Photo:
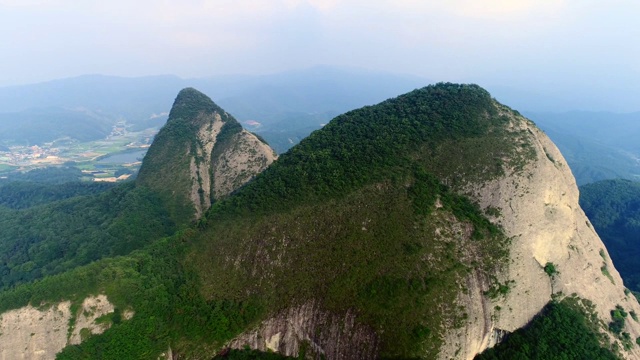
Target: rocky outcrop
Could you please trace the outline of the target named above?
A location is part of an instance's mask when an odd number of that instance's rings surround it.
[[[214,199],[219,199],[229,194],[247,182],[257,174],[261,172],[269,166],[277,157],[274,151],[265,143],[253,134],[244,129],[231,140],[229,145],[220,151],[220,155],[213,159],[212,167],[213,181],[212,191]]]
[[[62,350],[66,345],[78,344],[87,336],[104,332],[109,326],[109,322],[95,322],[99,318],[114,311],[114,307],[103,294],[86,298],[78,309],[76,314],[71,313],[71,301],[65,301],[43,309],[36,308],[31,305],[0,314],[0,359],[4,360],[23,359],[37,359],[42,360],[55,358],[55,354]]]
[[[211,170],[212,153],[216,143],[217,137],[224,124],[221,119],[220,114],[216,113],[208,114],[201,113],[199,116],[203,125],[197,133],[197,139],[196,146],[190,147],[187,151],[187,155],[190,160],[190,165],[191,189],[189,198],[193,205],[195,210],[195,217],[200,218],[204,212],[211,206],[212,177]]]
[[[272,149],[253,134],[243,129],[219,143],[218,137],[224,125],[219,114],[216,113],[202,116],[209,117],[197,133],[197,145],[189,149],[191,185],[190,198],[195,210],[195,216],[198,220],[211,205],[213,201],[222,198],[246,183],[269,166],[277,157]]]
[[[357,323],[355,314],[348,312],[339,316],[323,310],[316,304],[308,303],[303,305],[288,309],[265,321],[255,329],[245,333],[232,341],[228,346],[232,348],[241,349],[246,346],[263,351],[271,351],[290,356],[298,356],[302,352],[313,358],[365,360],[376,358],[378,348],[378,340],[374,330]]]
[[[619,305],[628,311],[640,312],[640,306],[634,297],[626,292],[621,279],[610,260],[606,249],[578,204],[578,187],[564,158],[548,137],[531,122],[519,116],[511,114],[511,128],[528,133],[528,142],[535,148],[536,158],[522,169],[508,169],[503,176],[480,184],[472,184],[461,190],[479,203],[489,213],[494,214],[493,221],[501,225],[507,236],[511,237],[510,260],[497,276],[498,281],[509,286],[509,293],[492,300],[483,294],[490,284],[478,280],[474,273],[467,278],[468,291],[459,294],[458,303],[466,308],[470,320],[463,328],[449,330],[439,359],[472,359],[478,353],[496,344],[505,332],[511,332],[525,325],[555,296],[561,297],[574,295],[592,302],[603,325],[611,322],[610,311]],[[624,330],[634,339],[640,335],[640,324],[630,319]],[[640,349],[635,346],[622,354],[628,358],[640,358]],[[559,271],[552,278],[544,269],[549,262]]]

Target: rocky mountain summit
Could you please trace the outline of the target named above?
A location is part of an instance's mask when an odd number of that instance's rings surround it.
[[[272,163],[277,157],[274,151],[262,140],[255,135],[247,131],[229,114],[219,107],[205,95],[192,88],[186,88],[179,93],[173,105],[166,124],[157,135],[144,160],[137,180],[138,184],[149,187],[163,194],[169,199],[172,215],[180,221],[199,219],[210,206],[212,202],[225,196],[245,183]]]

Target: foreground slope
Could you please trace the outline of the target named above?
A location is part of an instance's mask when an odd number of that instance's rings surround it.
[[[243,129],[234,118],[216,105],[205,95],[192,88],[186,88],[179,93],[173,105],[166,124],[157,135],[144,160],[138,176],[137,183],[159,192],[167,199],[172,216],[178,223],[200,218],[215,200],[227,195],[267,167],[277,157],[270,147],[254,135]]]
[[[639,304],[625,293],[622,283],[597,235],[590,229],[578,205],[575,182],[557,149],[531,122],[493,100],[487,92],[475,85],[437,84],[340,116],[292,149],[233,195],[215,202],[195,230],[188,229],[123,258],[106,259],[83,268],[0,294],[1,310],[15,309],[28,303],[49,306],[69,298],[76,305],[89,295],[107,295],[115,313],[105,333],[64,349],[59,358],[157,358],[162,352],[183,358],[210,358],[224,347],[250,347],[295,356],[332,359],[409,358],[469,359],[534,318],[552,298],[570,303],[593,318],[604,352],[617,340],[621,357],[638,358],[638,347],[629,341],[640,335],[638,322],[611,319],[612,309],[617,317],[640,312]],[[190,188],[189,177],[180,172],[172,175],[183,178]],[[183,163],[175,171],[192,172]]]

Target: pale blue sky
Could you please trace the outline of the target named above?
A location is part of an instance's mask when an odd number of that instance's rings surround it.
[[[640,88],[640,2],[627,0],[377,0],[360,1],[316,0],[111,0],[107,1],[35,0],[0,0],[0,85],[22,84],[91,73],[127,76],[166,74],[191,77],[234,73],[257,74],[307,67],[320,64],[357,67],[418,75],[437,81],[476,82],[484,86],[495,85],[532,89],[537,92],[571,94],[581,97],[623,96],[629,99],[613,110],[640,110],[635,104]]]

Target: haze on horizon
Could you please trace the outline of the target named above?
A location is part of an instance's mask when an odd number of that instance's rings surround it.
[[[636,46],[640,28],[633,25],[640,14],[640,3],[628,0],[601,1],[589,0],[376,0],[372,1],[306,0],[182,0],[96,1],[78,2],[67,0],[0,0],[0,86],[23,84],[88,74],[131,76],[174,74],[186,78],[230,74],[263,74],[322,65],[358,68],[415,75],[434,81],[474,82],[486,87],[568,99],[578,99],[592,107],[587,110],[638,111],[640,106],[636,104],[640,81],[640,47]]]

